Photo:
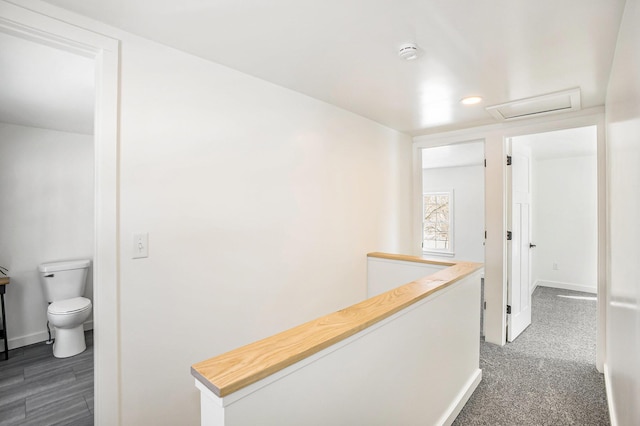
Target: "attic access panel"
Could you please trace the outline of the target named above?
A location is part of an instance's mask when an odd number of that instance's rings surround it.
[[[573,111],[581,110],[580,89],[576,88],[534,97],[526,98],[488,107],[486,109],[493,117],[500,121],[505,121],[559,113]]]

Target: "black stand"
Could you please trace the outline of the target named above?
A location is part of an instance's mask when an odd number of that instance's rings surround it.
[[[0,304],[2,312],[2,324],[3,328],[0,332],[0,336],[4,341],[4,354],[5,360],[9,360],[9,352],[8,345],[7,328],[6,321],[5,306],[4,297],[6,290],[6,285],[0,285]]]

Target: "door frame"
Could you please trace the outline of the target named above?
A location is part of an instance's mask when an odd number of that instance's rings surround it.
[[[93,262],[94,308],[94,416],[96,425],[120,425],[120,366],[118,306],[119,284],[118,259],[118,188],[117,184],[118,162],[118,97],[119,71],[119,41],[11,3],[0,0],[0,31],[11,35],[94,59],[95,63],[94,162],[95,166],[94,199],[94,258]]]
[[[487,306],[485,313],[485,338],[487,342],[503,346],[506,342],[506,222],[506,139],[523,135],[596,125],[597,129],[598,209],[598,293],[597,344],[596,367],[602,373],[606,354],[606,293],[607,271],[606,248],[606,152],[604,114],[604,107],[596,107],[574,112],[488,125],[413,137],[413,144],[413,224],[413,254],[420,253],[419,239],[420,235],[420,199],[421,149],[425,148],[481,139],[485,140],[485,154],[487,158],[487,167],[485,171],[485,218],[487,229],[487,236],[485,250],[485,299]]]

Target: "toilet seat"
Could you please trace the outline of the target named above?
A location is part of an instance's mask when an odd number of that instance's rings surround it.
[[[74,314],[91,308],[91,300],[87,298],[83,297],[74,297],[76,298],[67,299],[54,302],[49,305],[47,312],[54,315],[65,315]]]

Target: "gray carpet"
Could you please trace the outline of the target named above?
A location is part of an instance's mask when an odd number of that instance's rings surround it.
[[[595,369],[596,335],[596,304],[595,295],[551,288],[538,287],[534,293],[532,303],[532,323],[514,342],[502,347],[481,341],[480,358],[480,367],[483,371],[482,381],[454,423],[455,426],[472,425],[512,426],[519,425],[578,425],[585,426],[610,425],[605,390],[604,377]]]

